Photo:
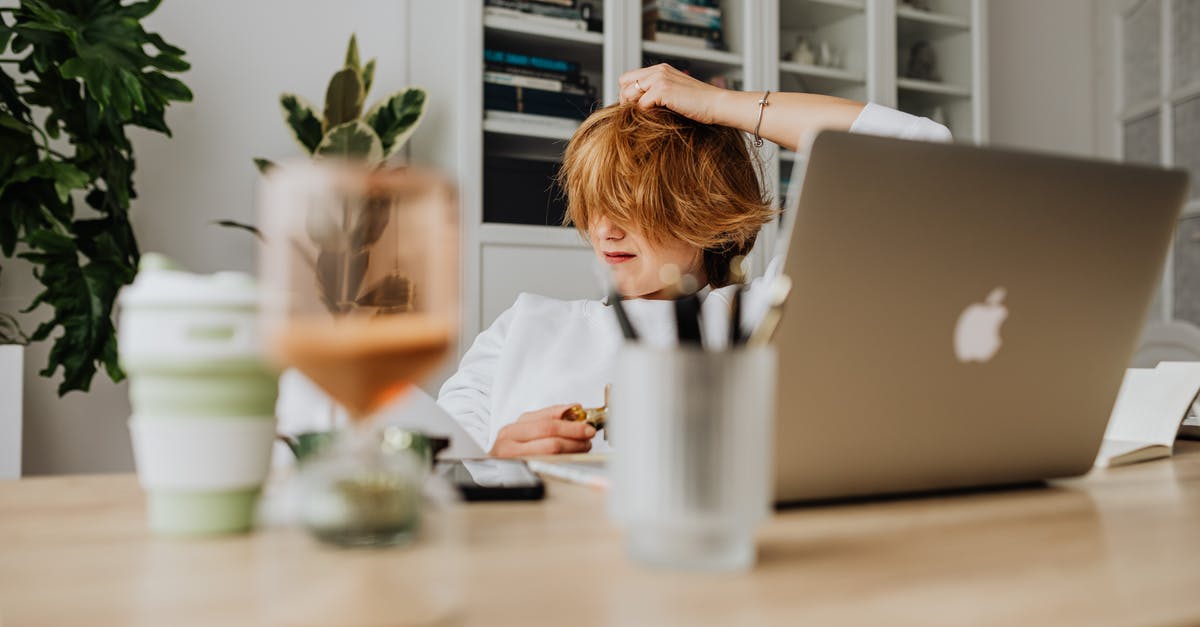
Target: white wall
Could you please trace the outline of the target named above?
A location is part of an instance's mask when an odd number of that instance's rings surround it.
[[[185,50],[193,68],[181,76],[196,94],[194,103],[173,106],[166,117],[174,138],[138,131],[132,132],[138,164],[135,182],[139,197],[133,202],[133,223],[143,251],[163,251],[195,271],[250,270],[254,267],[253,241],[247,234],[210,225],[211,221],[225,217],[254,223],[254,156],[282,158],[301,154],[282,120],[277,101],[279,92],[295,91],[321,106],[327,79],[341,65],[349,35],[356,31],[363,58],[379,57],[373,98],[407,85],[406,1],[342,0],[335,2],[297,2],[293,0],[166,2],[146,22],[147,27]],[[130,414],[125,385],[113,385],[103,374],[97,376],[89,394],[73,393],[61,401],[54,393],[55,383],[37,376],[49,347],[44,343],[27,351],[25,392],[24,472],[28,474],[127,471],[133,467],[125,422]],[[31,300],[36,288],[26,265],[4,259],[0,308],[11,311]]]
[[[1100,69],[1094,39],[1093,19],[1096,8],[1093,0],[990,0],[989,5],[989,98],[991,143],[1046,151],[1094,156],[1098,151],[1095,133],[1098,110],[1096,103],[1096,74]]]

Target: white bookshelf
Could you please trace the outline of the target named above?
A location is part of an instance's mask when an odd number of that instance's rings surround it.
[[[592,0],[604,19],[604,33],[547,26],[508,16],[485,15],[482,0],[411,3],[412,24],[454,24],[453,28],[413,29],[410,50],[439,50],[437,63],[409,63],[413,82],[429,87],[434,108],[424,124],[435,131],[413,141],[413,157],[454,171],[462,187],[463,337],[472,338],[523,290],[564,298],[596,297],[600,291],[591,268],[589,248],[573,228],[485,223],[484,158],[505,154],[553,162],[559,159],[573,128],[517,119],[483,120],[483,48],[500,47],[549,57],[578,60],[603,105],[617,100],[617,76],[652,58],[686,66],[699,77],[722,75],[740,82],[745,90],[801,90],[872,101],[918,113],[941,106],[958,141],[980,142],[986,139],[985,0],[932,0],[932,11],[918,11],[898,6],[896,0],[721,0],[726,50],[700,49],[641,39],[642,0]],[[901,46],[928,39],[939,57],[944,80],[937,82],[908,79],[898,73]],[[795,62],[787,57],[799,35],[831,42],[840,52],[841,64],[834,66]],[[781,171],[804,157],[769,145],[762,153],[766,167],[764,182],[778,198]],[[774,237],[768,228],[759,241]]]

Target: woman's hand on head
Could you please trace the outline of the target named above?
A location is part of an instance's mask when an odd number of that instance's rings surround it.
[[[499,432],[489,455],[497,457],[513,457],[570,453],[582,453],[590,451],[592,438],[596,433],[596,429],[589,424],[562,420],[563,413],[573,405],[557,405],[525,413],[515,422],[505,426]]]
[[[635,102],[642,108],[662,106],[703,124],[717,123],[719,101],[725,90],[698,80],[664,63],[627,72],[619,78],[621,104]]]

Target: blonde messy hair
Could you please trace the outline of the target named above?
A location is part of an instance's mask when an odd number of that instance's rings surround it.
[[[716,288],[731,283],[730,264],[735,257],[749,253],[760,227],[776,215],[762,189],[743,134],[732,128],[698,123],[662,107],[640,109],[630,104],[608,106],[593,113],[575,133],[567,148],[558,179],[567,196],[568,208],[564,221],[584,233],[601,215],[655,243],[676,239],[702,249],[708,282]]]

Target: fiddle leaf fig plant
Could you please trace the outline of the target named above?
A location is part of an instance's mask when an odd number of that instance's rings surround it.
[[[171,102],[191,101],[191,90],[170,75],[188,70],[183,51],[144,29],[140,21],[156,9],[161,0],[127,3],[116,0],[22,0],[15,6],[0,7],[0,256],[28,260],[42,289],[25,311],[47,304],[53,314],[33,331],[30,341],[53,341],[42,376],[53,377],[61,370],[60,395],[75,390],[87,391],[99,366],[116,382],[124,377],[117,361],[116,337],[111,315],[117,291],[133,279],[140,252],[129,219],[130,202],[136,197],[132,179],[136,163],[127,128],[141,127],[170,136],[163,114]]]
[[[343,66],[331,78],[326,89],[324,106],[319,116],[314,106],[296,94],[286,92],[279,97],[285,121],[297,142],[309,155],[317,158],[332,157],[364,161],[375,166],[380,166],[398,155],[419,124],[425,112],[426,92],[420,88],[412,87],[386,96],[363,112],[364,102],[374,80],[376,61],[372,59],[361,65],[356,37],[351,35]],[[275,165],[268,159],[256,158],[253,163],[264,173]]]

